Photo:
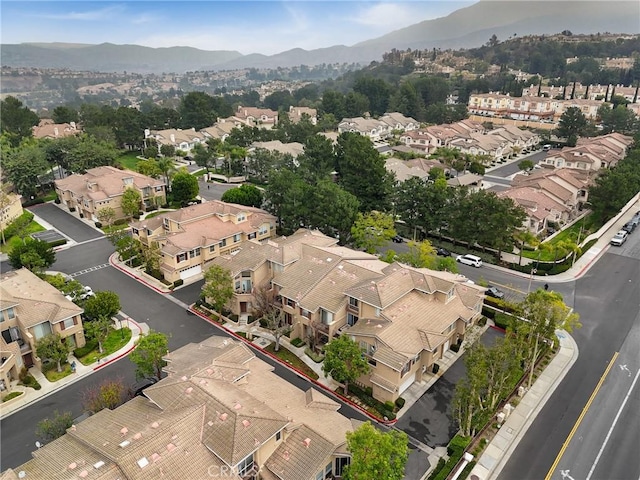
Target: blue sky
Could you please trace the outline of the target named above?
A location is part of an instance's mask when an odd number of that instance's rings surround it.
[[[139,1],[117,2],[85,1],[80,2],[38,1],[13,1],[1,0],[0,43],[46,42],[135,44],[153,47],[190,46],[206,50],[236,50],[244,54],[254,53],[273,54],[293,48],[315,49],[339,44],[352,45],[425,20],[442,17],[474,1],[434,0],[390,2],[354,1],[177,1]]]

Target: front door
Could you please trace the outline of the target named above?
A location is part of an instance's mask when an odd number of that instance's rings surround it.
[[[247,302],[240,302],[240,312],[243,313],[247,313]]]

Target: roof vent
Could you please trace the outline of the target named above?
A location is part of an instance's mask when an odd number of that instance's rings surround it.
[[[173,443],[169,443],[166,448],[168,452],[172,452],[176,447]]]
[[[193,391],[193,387],[188,387],[186,390],[185,388],[185,392],[187,395],[192,393]]]
[[[75,470],[73,469],[77,468],[77,464],[78,463],[74,462],[70,464],[69,463],[68,469],[71,470]]]
[[[213,421],[210,421],[206,423],[208,424],[206,425],[210,426],[210,427],[214,425]]]
[[[25,478],[27,474],[26,473],[25,471],[19,471],[18,474],[18,478],[21,479]]]
[[[129,444],[130,446],[130,441],[126,440],[122,442],[118,445],[122,448],[124,448],[128,446]]]
[[[208,375],[212,375],[214,371],[210,368],[209,367],[206,371],[206,372]]]
[[[181,380],[184,381],[188,380],[188,377],[187,376],[183,376],[182,375]]]
[[[199,383],[201,385],[207,385],[207,381],[205,379],[201,379]]]
[[[154,452],[151,457],[151,458],[154,463],[161,459],[161,457],[158,453]]]
[[[141,469],[149,465],[149,462],[147,458],[146,457],[142,457],[136,462]]]
[[[309,448],[311,441],[311,439],[310,438],[306,438],[303,440],[303,444],[304,444],[306,448]]]
[[[128,429],[127,427],[123,427],[120,431],[121,435],[123,436],[127,434],[128,433]]]
[[[142,434],[141,432],[137,432],[133,437],[134,440],[140,440],[138,439],[142,438]]]
[[[227,413],[223,413],[218,417],[221,421],[225,421],[227,419],[228,415]]]
[[[153,422],[151,425],[151,427],[155,429],[159,427],[159,423],[157,422]]]
[[[290,457],[290,452],[287,450],[286,449],[283,455],[284,459],[288,461]]]
[[[237,410],[241,409],[242,407],[243,406],[239,403],[237,403],[234,405],[234,409]]]
[[[258,438],[254,438],[254,446],[256,446],[256,447],[260,445],[260,440],[259,442]]]
[[[248,428],[251,424],[250,421],[245,419],[245,420],[242,421],[242,423],[244,427],[244,428]]]
[[[87,470],[84,470],[80,472],[78,476],[81,478],[86,478],[88,475],[89,474]]]
[[[105,462],[101,460],[101,461],[96,462],[93,466],[95,469],[98,469],[105,465]]]

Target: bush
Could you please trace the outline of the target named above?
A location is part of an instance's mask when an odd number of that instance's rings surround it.
[[[77,348],[74,351],[74,356],[77,358],[83,357],[94,350],[98,347],[98,343],[94,340],[89,340],[83,347]]]
[[[60,239],[52,242],[48,242],[48,245],[51,247],[55,247],[59,246],[64,245],[68,242],[67,241],[66,239]]]
[[[455,345],[451,345],[450,350],[454,352],[459,352],[460,346],[459,344],[453,344]]]
[[[5,239],[15,236],[18,232],[18,230],[30,224],[33,220],[34,216],[32,212],[25,211],[18,217],[6,227],[4,231]]]
[[[365,392],[368,396],[372,396],[373,392],[373,391],[372,387],[368,386],[366,387],[365,388]]]
[[[301,347],[306,344],[305,343],[302,339],[298,337],[299,338],[295,338],[290,342],[291,344],[292,345],[296,347]]]
[[[495,318],[496,312],[495,310],[484,305],[483,304],[482,311],[482,315],[485,317],[493,320]]]
[[[388,410],[393,412],[394,408],[394,403],[390,401],[386,401],[384,404],[385,408]]]
[[[54,203],[57,204],[61,204],[61,200],[60,199],[56,197],[54,200]]]
[[[513,316],[501,313],[496,313],[494,321],[496,326],[498,327],[506,330],[515,318]]]
[[[27,202],[22,203],[23,208],[24,207],[27,207],[39,204],[41,204],[45,203],[44,199],[42,198],[34,198],[36,199],[25,201]]]
[[[69,207],[69,212],[75,212],[76,210],[76,208],[74,207]]]
[[[470,442],[470,439],[457,434],[450,442],[447,447],[447,452],[449,456],[451,456],[459,452],[460,452],[460,457]]]
[[[102,223],[100,221],[96,221],[95,224],[96,227],[98,228],[102,228]]]
[[[247,324],[251,324],[257,320],[254,316],[250,315],[247,318]]]
[[[487,296],[484,300],[484,304],[510,313],[514,313],[517,307],[512,303],[504,300],[491,297]]]
[[[477,321],[478,326],[483,327],[485,326],[487,322],[487,318],[484,316],[483,316]]]
[[[395,404],[399,410],[400,409],[403,408],[406,402],[406,400],[402,397],[398,397],[395,402]]]
[[[432,368],[432,372],[435,374],[437,374],[439,370],[440,367],[439,366],[437,363],[434,363]]]
[[[444,467],[447,461],[440,457],[436,466],[428,478],[428,480],[433,480],[437,477]]]
[[[268,324],[267,320],[263,319],[265,318],[260,318],[259,321],[260,327],[265,328],[267,328]]]
[[[146,212],[150,212],[158,210],[158,207],[156,206],[149,206],[147,207],[146,208]]]
[[[113,223],[113,225],[123,225],[127,224],[127,219],[121,218],[120,219],[116,219]]]
[[[175,288],[184,284],[184,280],[183,279],[179,279],[173,282],[173,288]]]

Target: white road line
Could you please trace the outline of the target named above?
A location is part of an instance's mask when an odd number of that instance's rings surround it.
[[[626,404],[637,381],[640,376],[640,369],[634,379],[631,386],[628,391],[621,406],[620,407],[614,420],[612,424],[597,456],[585,480],[590,480],[591,477],[607,444],[619,418]]]
[[[98,270],[104,268],[106,268],[112,266],[108,263],[103,264],[95,266],[84,269],[80,271],[75,272],[71,274],[68,275],[73,278],[74,278],[81,275]]]

